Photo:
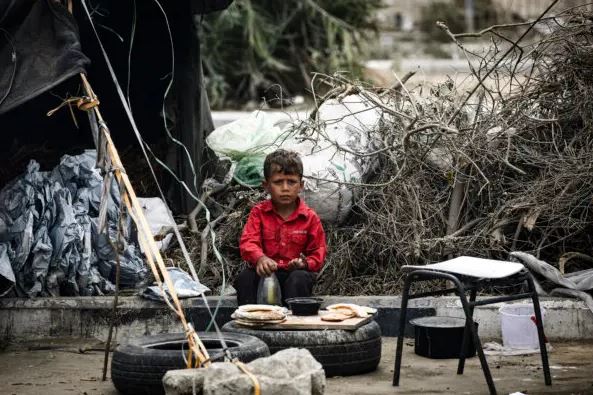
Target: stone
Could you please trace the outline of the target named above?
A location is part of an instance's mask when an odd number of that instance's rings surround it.
[[[258,378],[262,394],[305,395],[323,395],[325,390],[325,374],[320,363],[315,360],[308,350],[292,348],[280,351],[269,357],[257,359],[246,365],[250,372]],[[163,384],[167,395],[214,395],[253,394],[253,381],[234,364],[229,362],[212,363],[209,368],[176,370],[168,371],[163,378]]]
[[[194,388],[196,389],[195,394],[202,394],[202,390],[204,378],[202,372],[203,369],[180,369],[178,370],[173,370],[167,371],[162,380],[166,395],[179,395],[191,393],[192,395],[194,392]]]
[[[249,370],[258,377],[274,379],[277,384],[283,379],[290,383],[299,383],[310,389],[303,392],[292,392],[288,389],[277,393],[288,394],[305,394],[322,395],[325,390],[325,373],[321,365],[311,354],[307,349],[289,348],[278,352],[269,357],[258,359],[248,364]]]

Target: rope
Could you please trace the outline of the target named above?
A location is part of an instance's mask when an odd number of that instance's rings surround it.
[[[75,115],[72,109],[72,104],[76,105],[78,109],[83,111],[88,112],[99,105],[100,103],[96,96],[95,96],[93,92],[93,96],[71,97],[63,100],[61,104],[54,108],[48,111],[46,114],[49,117],[62,108],[66,106],[68,107],[73,122],[76,128],[79,128],[78,123]]]
[[[63,100],[61,104],[54,108],[48,111],[46,115],[49,117],[62,108],[69,105],[70,109],[73,103],[79,110],[85,111],[89,111],[100,104],[99,100],[95,97],[83,96],[81,97],[73,97]]]
[[[261,393],[261,389],[260,384],[256,376],[248,370],[247,366],[243,363],[239,361],[234,361],[233,363],[244,373],[250,378],[253,384],[254,388],[253,394],[256,395],[260,395]]]

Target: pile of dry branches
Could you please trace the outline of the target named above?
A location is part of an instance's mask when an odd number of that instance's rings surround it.
[[[482,34],[492,36],[492,48],[483,54],[467,53],[476,89],[461,92],[451,80],[431,89],[430,94],[399,85],[391,89],[381,90],[335,77],[319,76],[318,81],[333,88],[320,102],[345,91],[365,95],[385,112],[385,121],[378,132],[382,146],[375,154],[380,164],[364,185],[353,186],[359,197],[347,224],[326,227],[329,254],[316,288],[319,294],[391,294],[399,289],[401,277],[398,269],[405,264],[429,263],[460,255],[507,259],[509,251],[517,250],[529,252],[553,264],[575,257],[587,260],[592,251],[593,223],[592,204],[593,190],[593,15],[577,8],[537,22],[552,29],[530,44],[506,39],[505,27],[493,28]],[[217,245],[226,261],[225,271],[227,282],[242,266],[238,251],[238,239],[250,207],[264,197],[261,191],[237,189],[231,186],[206,200],[215,217],[222,215],[215,228]],[[210,286],[220,284],[223,274],[210,249],[201,256],[202,239],[189,232],[186,237],[196,261],[201,262],[203,281]],[[449,35],[462,47],[463,35]],[[197,226],[202,234],[207,223],[198,220]],[[312,120],[308,127],[316,128]]]

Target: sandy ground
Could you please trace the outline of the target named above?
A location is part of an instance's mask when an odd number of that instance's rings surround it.
[[[94,345],[87,340],[77,341],[70,339],[65,341],[56,341],[51,344],[27,344],[28,348],[46,348],[42,350],[22,349],[9,349],[0,353],[0,394],[40,394],[47,395],[70,394],[97,394],[114,395],[118,393],[109,380],[102,382],[103,352],[89,351],[80,354],[79,348],[93,349]],[[377,371],[366,375],[328,379],[326,394],[439,394],[486,393],[487,388],[477,358],[469,359],[464,376],[456,375],[456,360],[432,360],[416,356],[411,343],[407,340],[404,354],[400,387],[391,387],[395,349],[395,338],[384,338],[382,361]],[[501,357],[489,356],[488,358],[498,392],[507,394],[519,391],[530,394],[546,393],[553,394],[593,394],[593,343],[557,343],[550,355],[550,363],[552,368],[553,384],[550,388],[544,385],[539,354],[532,356]]]

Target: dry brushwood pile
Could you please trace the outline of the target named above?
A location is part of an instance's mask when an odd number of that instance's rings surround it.
[[[354,186],[358,197],[348,221],[340,226],[326,226],[329,254],[316,288],[318,294],[391,294],[399,290],[401,278],[399,268],[405,264],[429,263],[460,255],[506,259],[510,251],[528,252],[554,265],[573,257],[576,267],[590,260],[593,232],[593,57],[593,15],[576,8],[537,22],[550,30],[529,44],[505,39],[505,27],[495,28],[482,33],[492,37],[492,49],[481,54],[468,53],[476,89],[462,91],[450,80],[431,89],[430,94],[399,85],[391,89],[376,89],[338,77],[317,76],[318,81],[333,88],[319,102],[340,94],[356,92],[368,98],[387,115],[377,133],[382,146],[371,154],[380,162],[376,171],[362,184]],[[204,195],[213,215],[210,229],[199,214],[196,228],[204,237],[187,232],[185,236],[206,285],[219,286],[224,276],[230,282],[242,266],[238,249],[238,240],[250,208],[264,197],[264,192],[231,185]],[[215,231],[215,243],[224,258],[224,267],[213,256],[208,233],[211,228]],[[463,49],[463,35],[450,35]],[[310,132],[315,130],[315,121],[309,120],[307,126]],[[172,258],[180,253],[171,251]]]

